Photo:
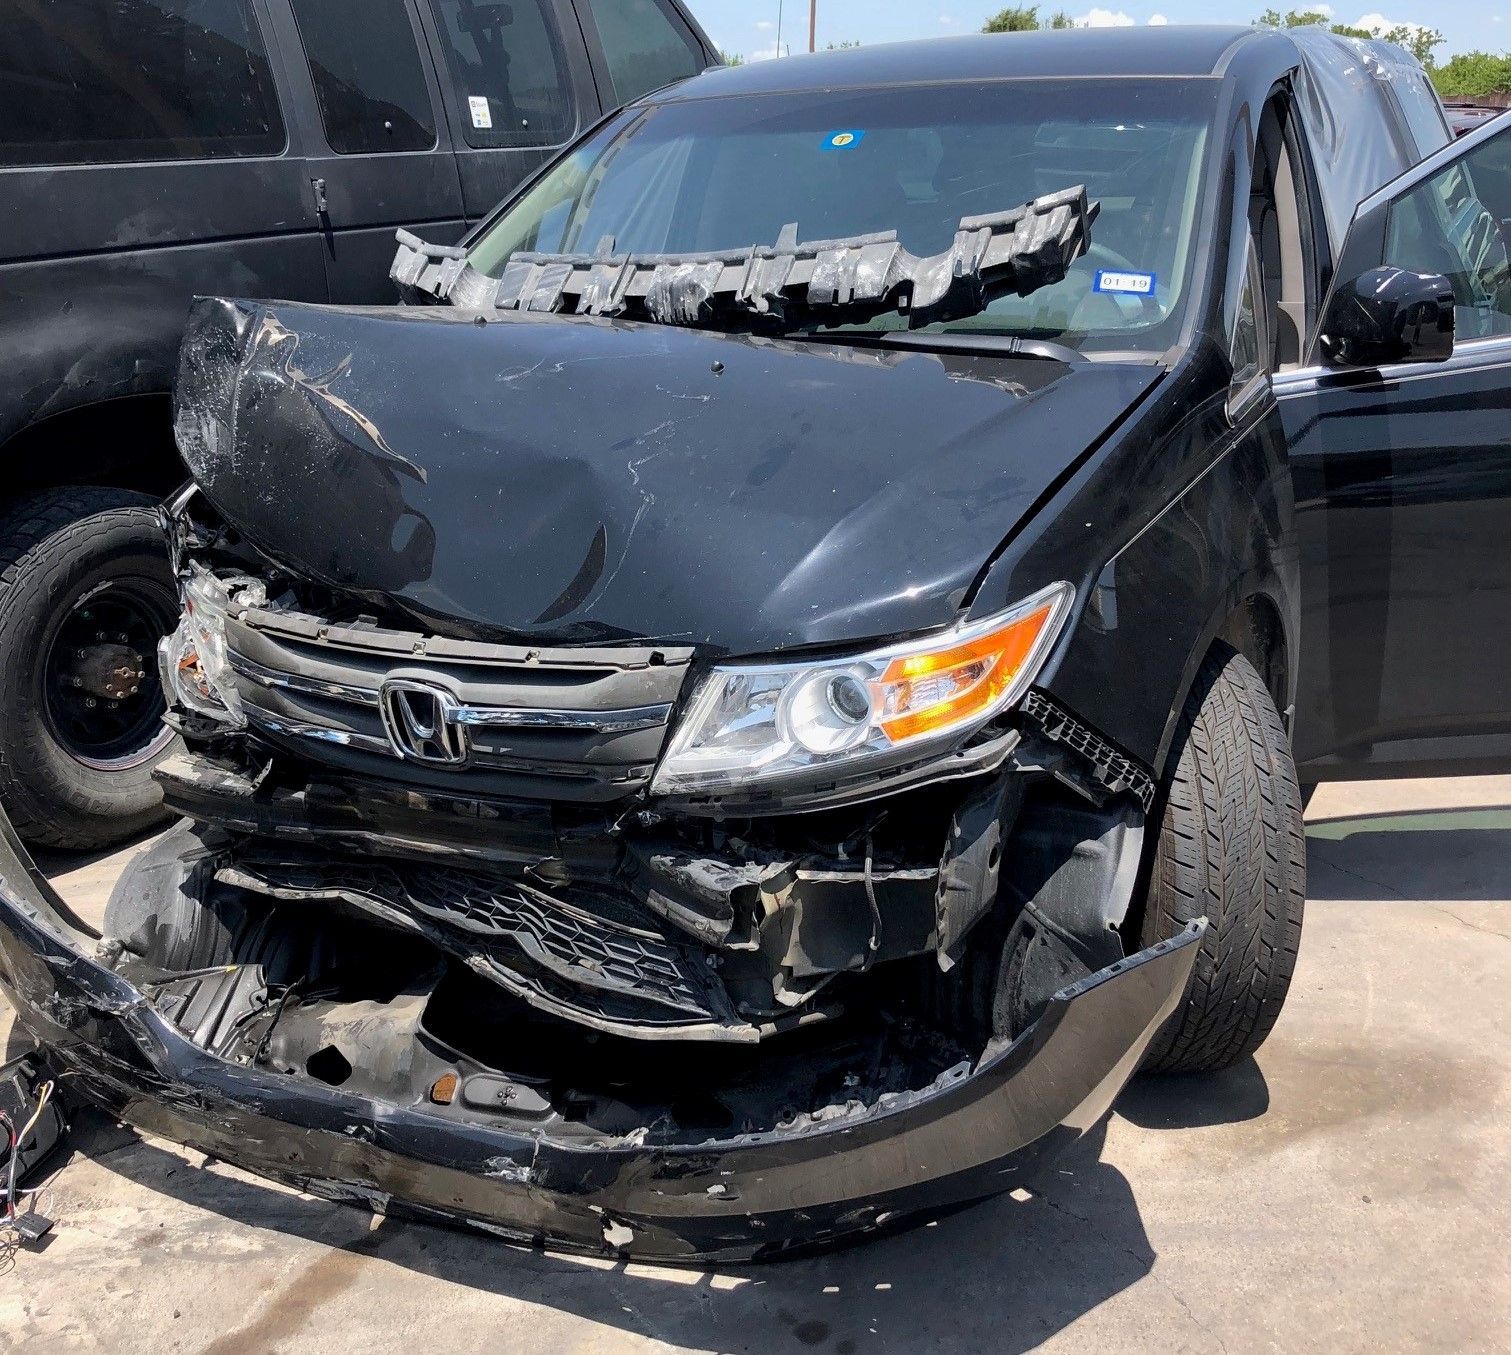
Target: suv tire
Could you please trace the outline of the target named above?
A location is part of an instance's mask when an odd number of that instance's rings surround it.
[[[1152,1042],[1144,1067],[1166,1072],[1208,1072],[1226,1068],[1254,1053],[1269,1035],[1283,1006],[1298,955],[1306,888],[1302,799],[1286,733],[1270,693],[1250,661],[1222,643],[1208,655],[1184,707],[1174,746],[1175,762],[1163,789],[1163,809],[1142,929],[1145,947],[1175,934],[1190,921],[1205,916],[1210,921],[1183,1002]]]
[[[138,834],[167,817],[151,772],[175,744],[160,722],[162,705],[153,632],[172,625],[178,609],[177,591],[155,510],[156,499],[113,488],[65,487],[29,494],[0,513],[0,745],[0,802],[20,835],[34,845],[74,849],[103,848]],[[109,693],[128,688],[131,694],[114,701]]]

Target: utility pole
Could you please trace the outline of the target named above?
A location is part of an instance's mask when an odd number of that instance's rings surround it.
[[[816,49],[817,0],[810,0],[809,33],[809,41],[808,52],[813,53]]]
[[[775,56],[779,58],[782,56],[782,35],[784,0],[778,0],[778,16],[776,28],[776,33]]]

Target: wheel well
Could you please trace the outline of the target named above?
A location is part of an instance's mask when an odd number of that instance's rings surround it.
[[[105,401],[57,414],[24,428],[0,447],[0,464],[8,493],[66,485],[100,485],[166,496],[187,477],[173,440],[171,402],[167,394],[150,394]]]
[[[1216,638],[1224,640],[1251,662],[1262,678],[1279,712],[1286,718],[1291,698],[1291,682],[1284,627],[1277,608],[1271,599],[1261,593],[1246,598],[1228,617]]]

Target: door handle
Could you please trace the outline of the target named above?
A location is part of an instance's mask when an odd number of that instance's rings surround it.
[[[328,220],[329,212],[326,182],[324,178],[311,178],[311,184],[316,214],[323,220]]]

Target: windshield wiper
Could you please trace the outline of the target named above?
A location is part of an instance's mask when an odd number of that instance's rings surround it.
[[[910,329],[978,314],[999,295],[1026,295],[1063,279],[1070,265],[1086,251],[1100,204],[1088,201],[1085,186],[1075,186],[999,214],[962,218],[950,250],[920,259],[902,246],[895,231],[800,244],[795,223],[783,228],[775,245],[697,254],[616,254],[614,237],[606,237],[593,254],[514,253],[496,280],[476,271],[456,247],[433,247],[402,229],[391,274],[405,300],[443,300],[459,307],[616,317],[676,325],[792,329],[808,324],[862,323],[891,312],[906,315]]]
[[[1040,359],[1075,365],[1088,363],[1090,359],[1076,349],[1054,341],[1013,335],[962,332],[929,333],[914,331],[830,331],[819,330],[784,333],[781,338],[801,342],[824,343],[883,349],[899,349],[946,353],[1001,355]]]

